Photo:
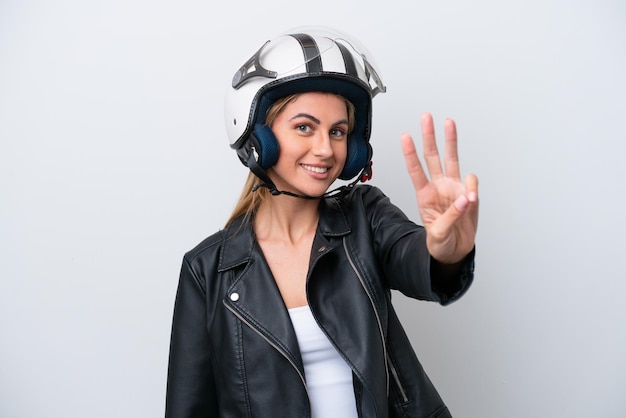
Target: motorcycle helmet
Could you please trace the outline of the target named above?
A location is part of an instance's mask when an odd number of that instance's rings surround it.
[[[349,100],[355,107],[355,126],[348,138],[347,160],[339,178],[343,180],[352,179],[364,170],[369,170],[372,152],[369,142],[371,129],[372,99],[375,95],[386,91],[369,53],[357,40],[336,30],[323,27],[299,27],[291,30],[264,43],[257,52],[240,67],[233,76],[232,83],[226,94],[224,110],[227,133],[231,148],[235,149],[240,161],[265,181],[269,181],[265,171],[276,163],[280,150],[274,134],[264,122],[267,111],[276,100],[287,95],[312,91],[335,93]]]

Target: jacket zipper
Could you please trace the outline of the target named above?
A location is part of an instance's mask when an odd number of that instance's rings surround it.
[[[390,358],[389,357],[384,336],[380,315],[374,303],[373,298],[364,282],[364,280],[355,265],[352,258],[349,253],[347,246],[346,240],[344,237],[343,242],[344,250],[352,269],[356,274],[371,303],[376,316],[384,352],[385,360],[385,367],[387,379],[387,397],[389,394],[389,371],[390,369],[393,378],[400,392],[403,402],[407,402],[408,398],[405,390],[399,379],[398,373]]]
[[[364,280],[361,274],[356,267],[351,256],[350,255],[347,246],[346,239],[344,236],[343,240],[343,244],[344,250],[351,267],[357,276],[359,280],[369,299],[376,316],[377,321],[383,349],[385,365],[386,380],[387,396],[389,395],[389,382],[388,361],[388,357],[386,343],[383,330],[382,323],[379,312],[376,308],[373,298],[370,292],[365,284]]]
[[[260,336],[286,359],[297,372],[301,380],[310,403],[310,395],[309,391],[304,375],[300,371],[297,366],[289,357],[286,353],[263,334],[257,329],[248,321],[224,302],[223,303],[226,308],[230,311],[240,320]]]
[[[397,370],[394,365],[390,358],[388,360],[389,368],[391,371],[392,375],[400,393],[403,403],[409,402],[408,401],[408,397],[406,393],[406,391],[403,387],[400,381]]]

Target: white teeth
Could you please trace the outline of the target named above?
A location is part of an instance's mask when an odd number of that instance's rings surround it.
[[[302,167],[309,171],[322,174],[327,172],[328,170],[328,168],[322,167],[317,167],[306,165],[303,164]]]

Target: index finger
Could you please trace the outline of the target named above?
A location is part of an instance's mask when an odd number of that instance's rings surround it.
[[[418,157],[414,143],[411,135],[404,131],[401,135],[401,144],[407,170],[416,191],[421,189],[427,185],[429,181],[424,171],[421,163]]]

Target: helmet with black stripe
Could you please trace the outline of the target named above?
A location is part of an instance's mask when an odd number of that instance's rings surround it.
[[[338,178],[348,181],[366,170],[368,176],[372,151],[369,143],[372,113],[372,97],[386,90],[367,50],[354,38],[332,29],[323,27],[300,27],[287,32],[267,42],[236,71],[225,99],[225,121],[231,148],[236,150],[240,160],[262,179],[266,180],[265,170],[276,163],[279,152],[278,143],[270,128],[264,124],[266,112],[277,99],[291,94],[314,91],[329,92],[343,96],[355,106],[355,126],[348,138],[348,152],[345,166]]]

